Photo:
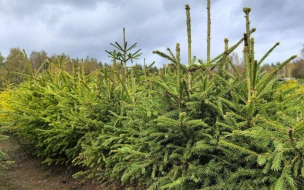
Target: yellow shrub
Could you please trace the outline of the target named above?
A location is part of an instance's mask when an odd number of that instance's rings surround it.
[[[281,84],[279,88],[279,89],[283,90],[287,90],[292,88],[296,88],[295,91],[298,94],[303,94],[304,92],[304,86],[303,86],[299,84],[298,83],[296,80],[288,80],[290,81],[286,81]]]
[[[12,118],[9,113],[10,110],[11,112],[11,109],[9,103],[8,103],[10,99],[10,92],[8,91],[4,91],[0,93],[0,122],[7,122],[11,121],[11,117]]]
[[[287,96],[291,96],[295,98],[302,97],[303,99],[304,93],[304,86],[300,84],[295,80],[288,80],[290,81],[286,81],[281,84],[280,83],[279,90],[283,91],[290,90]],[[304,102],[302,98],[302,103],[296,106],[301,110],[300,116],[302,119],[302,114],[304,110]]]

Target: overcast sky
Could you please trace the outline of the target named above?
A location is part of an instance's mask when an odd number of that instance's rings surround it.
[[[113,47],[109,44],[116,41],[121,44],[122,40],[122,28],[125,27],[128,44],[138,43],[137,47],[142,49],[142,56],[136,62],[142,64],[145,57],[148,64],[154,61],[159,65],[168,62],[152,53],[153,49],[166,52],[167,46],[174,51],[176,42],[181,43],[182,63],[187,63],[187,40],[185,4],[189,4],[191,8],[192,38],[192,54],[206,61],[207,15],[206,5],[207,0],[155,0],[151,1],[145,0],[0,0],[0,43],[0,51],[6,58],[11,48],[25,49],[28,55],[33,51],[45,50],[49,56],[64,53],[73,58],[95,57],[100,61],[110,63],[106,50],[112,51]],[[264,61],[268,63],[282,62],[294,54],[299,55],[304,43],[304,0],[211,0],[211,15],[212,19],[211,42],[211,56],[213,57],[222,52],[224,48],[224,38],[229,38],[229,44],[232,45],[240,39],[245,31],[245,21],[243,7],[248,7],[252,8],[250,15],[252,27],[258,28],[253,37],[255,38],[256,56],[258,60],[278,41],[281,45]],[[241,48],[236,51],[241,58]]]

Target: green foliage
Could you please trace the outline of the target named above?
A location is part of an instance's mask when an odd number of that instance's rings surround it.
[[[20,84],[23,80],[24,82],[24,78],[23,74],[29,75],[32,71],[32,67],[30,63],[27,58],[26,54],[18,48],[13,48],[10,50],[10,54],[7,56],[6,60],[3,65],[4,68],[7,72],[7,79],[5,80],[8,80],[10,84]]]
[[[300,58],[296,60],[293,64],[294,66],[291,73],[293,77],[297,78],[298,79],[303,79],[304,77],[303,68],[304,70],[304,45],[301,50],[301,54]]]
[[[2,55],[0,51],[0,68],[3,68],[4,59],[5,59]]]
[[[47,58],[47,54],[46,52],[42,50],[43,51],[39,52],[35,51],[31,52],[29,59],[30,62],[33,70],[34,72],[38,72],[37,71],[39,68],[41,69],[39,70],[41,71],[46,70],[48,66],[45,62],[46,62]],[[41,68],[39,67],[43,66],[42,67],[44,68]]]
[[[113,58],[114,67],[116,67],[116,60],[119,60],[124,68],[125,70],[125,75],[127,72],[127,62],[130,60],[133,64],[133,60],[136,59],[138,59],[140,57],[141,53],[138,53],[142,50],[140,49],[138,50],[133,53],[129,52],[133,49],[136,48],[137,43],[134,44],[129,47],[127,46],[127,42],[125,38],[125,28],[123,28],[123,44],[121,45],[117,42],[114,43],[116,44],[110,43],[115,49],[113,52],[105,51],[110,55],[109,57]],[[118,52],[115,51],[117,50]]]
[[[8,158],[7,154],[3,152],[4,151],[0,149],[0,177],[2,174],[2,170],[5,169],[6,169],[7,158]],[[1,123],[0,124],[0,141],[3,141],[7,139],[8,137],[4,135],[3,134],[4,130]]]
[[[73,159],[77,157],[81,149],[82,142],[90,141],[91,138],[94,138],[94,133],[99,133],[102,129],[103,123],[108,121],[107,115],[111,109],[115,108],[112,103],[108,103],[111,99],[111,92],[104,91],[105,87],[103,83],[106,80],[96,81],[102,75],[99,73],[93,73],[88,76],[83,74],[83,69],[77,68],[73,74],[69,74],[63,70],[59,70],[54,72],[47,72],[34,77],[30,82],[24,83],[18,88],[14,90],[12,100],[12,108],[14,111],[16,121],[10,129],[21,136],[26,142],[34,145],[36,154],[44,159],[46,163],[63,163],[67,164],[71,163]],[[63,63],[55,63],[49,62],[53,64],[61,65]],[[108,96],[107,98],[103,96],[104,94]]]
[[[0,97],[0,141],[3,141],[7,139],[8,137],[2,133],[6,132],[5,131],[4,127],[10,120],[10,118],[8,114],[9,107],[7,103],[7,101],[9,98],[9,93],[7,92],[1,92]],[[6,168],[7,160],[8,157],[6,153],[3,152],[3,150],[1,150],[1,145],[0,147],[0,175],[2,175],[1,171]]]
[[[297,78],[298,79],[303,79],[304,77],[304,71],[303,73],[304,67],[304,60],[303,58],[298,60],[294,63],[294,67],[291,73],[293,77]]]
[[[275,70],[269,73],[262,72],[261,63],[278,44],[273,47],[258,61],[255,56],[254,40],[251,36],[255,29],[250,28],[249,14],[251,10],[244,7],[246,22],[246,32],[239,42],[229,48],[226,38],[224,52],[206,63],[191,56],[189,49],[188,67],[180,63],[180,46],[178,42],[174,53],[168,48],[168,54],[158,51],[153,52],[169,60],[171,64],[161,69],[158,73],[149,71],[153,64],[142,69],[138,67],[127,68],[125,55],[134,45],[128,49],[125,40],[123,48],[117,43],[113,46],[124,53],[109,52],[113,59],[113,67],[103,67],[87,76],[83,68],[73,68],[70,74],[63,69],[66,63],[62,57],[55,61],[49,59],[48,64],[51,68],[32,77],[13,90],[11,104],[13,120],[9,129],[16,133],[26,142],[33,145],[35,154],[44,159],[46,163],[66,164],[70,166],[81,166],[82,170],[73,176],[88,179],[95,179],[104,184],[121,183],[125,188],[142,189],[299,189],[304,185],[303,176],[304,124],[302,116],[304,94],[294,87],[285,87],[277,82],[276,72],[296,57],[292,56],[284,62]],[[236,65],[229,59],[230,53],[239,46],[244,41],[244,56],[245,70],[242,74],[236,69]],[[116,60],[122,61],[125,71],[122,75]],[[190,32],[190,7],[187,5],[188,29]],[[229,66],[233,69],[234,74],[229,73]]]

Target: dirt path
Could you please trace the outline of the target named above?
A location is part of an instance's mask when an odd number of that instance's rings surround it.
[[[0,149],[9,155],[9,160],[14,160],[16,163],[9,165],[7,170],[2,171],[4,174],[4,176],[0,176],[0,190],[95,190],[104,189],[101,187],[88,182],[86,183],[81,183],[80,180],[76,180],[72,178],[72,172],[66,168],[61,166],[49,166],[41,164],[41,160],[32,156],[28,155],[24,149],[18,143],[15,137],[11,136],[9,140],[0,142]]]

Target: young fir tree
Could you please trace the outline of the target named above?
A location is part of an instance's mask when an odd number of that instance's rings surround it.
[[[155,119],[151,120],[146,128],[144,142],[140,139],[141,144],[146,145],[140,147],[128,145],[120,148],[114,153],[119,155],[119,163],[114,166],[115,175],[120,174],[122,182],[146,181],[150,189],[240,189],[285,188],[296,188],[297,185],[289,170],[285,170],[277,165],[283,161],[281,150],[275,150],[276,144],[275,138],[280,138],[284,130],[270,138],[262,138],[261,133],[267,134],[266,130],[272,133],[274,129],[266,122],[281,122],[278,117],[274,117],[274,113],[284,113],[291,116],[296,112],[289,112],[290,106],[298,104],[300,99],[288,99],[288,104],[278,104],[276,93],[276,72],[279,68],[271,73],[262,73],[260,65],[263,60],[273,49],[273,47],[259,62],[255,60],[254,51],[254,39],[249,36],[256,29],[250,29],[249,20],[250,8],[244,8],[246,19],[246,32],[240,42],[228,49],[228,40],[225,40],[225,52],[205,64],[201,61],[197,64],[193,63],[187,67],[180,64],[180,49],[177,43],[175,56],[168,48],[169,55],[156,51],[155,53],[166,58],[175,65],[176,70],[171,73],[166,73],[165,77],[152,79],[160,95],[164,95],[168,98],[159,97],[167,104],[167,110]],[[244,42],[244,58],[246,66],[246,71],[244,75],[240,75],[227,57],[241,42]],[[270,151],[274,154],[269,160],[267,167],[263,167],[267,161],[265,157]],[[235,77],[228,72],[228,65],[235,69],[237,76]],[[191,79],[192,89],[187,81],[189,78],[188,71],[193,71]],[[284,62],[280,68],[296,57],[294,56]],[[280,152],[280,157],[274,159],[276,152]],[[272,168],[266,169],[271,164]],[[289,131],[290,137],[293,132]],[[299,169],[300,160],[297,164]],[[153,181],[148,180],[149,176]],[[298,169],[296,174],[300,174]]]

